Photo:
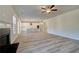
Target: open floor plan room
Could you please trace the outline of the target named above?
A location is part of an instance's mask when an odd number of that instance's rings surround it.
[[[79,51],[79,5],[0,5],[0,53],[78,53]]]

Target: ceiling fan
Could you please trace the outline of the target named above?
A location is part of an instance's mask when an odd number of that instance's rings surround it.
[[[53,11],[57,11],[57,9],[53,7],[55,7],[55,5],[46,5],[45,7],[41,7],[42,11],[43,9],[42,13],[46,12],[49,13]]]

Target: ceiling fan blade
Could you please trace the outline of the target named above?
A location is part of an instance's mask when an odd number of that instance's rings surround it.
[[[50,7],[50,5],[46,5],[46,9],[49,9]]]
[[[57,11],[57,9],[53,9],[50,11]]]
[[[54,7],[56,5],[52,5],[51,4],[50,9]]]
[[[40,9],[46,10],[46,8],[42,8]]]

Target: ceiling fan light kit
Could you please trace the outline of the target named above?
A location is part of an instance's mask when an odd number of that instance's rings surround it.
[[[52,11],[49,9],[45,12],[50,13]]]

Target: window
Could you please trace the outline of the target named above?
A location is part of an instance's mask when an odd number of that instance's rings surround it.
[[[16,18],[17,17],[13,16],[13,34],[16,34]]]

